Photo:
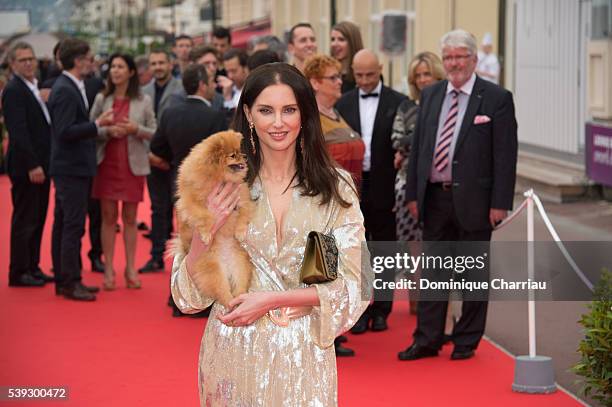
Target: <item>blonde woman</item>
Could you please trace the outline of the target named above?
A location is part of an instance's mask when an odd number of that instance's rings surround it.
[[[438,56],[431,52],[423,52],[416,55],[409,64],[408,78],[409,92],[410,99],[404,101],[399,106],[394,120],[392,138],[393,147],[396,151],[395,160],[395,166],[398,170],[395,183],[396,209],[396,227],[397,239],[401,241],[421,241],[421,231],[418,224],[418,220],[413,218],[408,210],[405,195],[405,188],[410,148],[419,108],[420,93],[424,88],[433,84],[445,77],[443,66]],[[416,302],[410,300],[410,313],[416,313]]]

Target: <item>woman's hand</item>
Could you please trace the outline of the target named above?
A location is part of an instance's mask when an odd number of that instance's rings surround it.
[[[99,127],[106,127],[112,125],[114,121],[114,114],[112,109],[109,109],[101,114],[95,121],[95,124]]]
[[[218,315],[217,318],[225,325],[234,327],[250,325],[266,314],[270,310],[276,308],[277,293],[270,291],[264,291],[262,292],[255,292],[242,294],[232,300],[229,305],[232,311],[224,315]]]
[[[122,128],[125,130],[126,134],[130,134],[137,135],[138,131],[139,128],[137,123],[126,118],[123,118],[122,120],[117,123],[117,126]]]
[[[199,257],[202,252],[206,251],[210,242],[216,233],[223,225],[238,203],[239,201],[239,184],[229,183],[219,183],[208,197],[207,204],[208,211],[212,214],[215,219],[209,238],[210,240],[205,243],[199,233],[193,233],[190,249],[186,259],[188,271],[192,269],[192,263]]]
[[[207,210],[214,216],[215,220],[211,233],[213,236],[223,225],[229,216],[236,207],[239,201],[239,184],[231,183],[219,183],[208,197],[207,202]]]
[[[121,127],[114,125],[112,125],[106,128],[108,128],[108,133],[111,137],[119,139],[125,137],[127,134],[125,130]]]

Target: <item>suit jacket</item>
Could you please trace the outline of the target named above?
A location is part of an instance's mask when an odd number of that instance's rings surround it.
[[[77,85],[63,73],[57,79],[53,85],[48,105],[52,121],[52,131],[50,175],[93,176],[97,173],[95,139],[98,134],[98,129],[95,123],[90,121],[88,111]]]
[[[6,160],[8,174],[12,177],[27,176],[29,171],[40,166],[48,174],[51,144],[51,128],[46,119],[39,103],[26,84],[21,78],[15,75],[7,84],[2,94],[2,103],[6,125],[9,135],[8,149]]]
[[[94,101],[96,95],[103,89],[105,85],[103,80],[95,76],[88,76],[90,77],[84,78],[84,82],[86,94],[90,111]],[[40,85],[40,89],[52,88],[59,75],[48,78]]]
[[[166,109],[160,119],[159,124],[151,143],[151,151],[156,155],[171,163],[174,170],[178,168],[184,159],[189,153],[192,147],[214,133],[227,129],[224,113],[217,111],[206,105],[203,101],[191,98],[186,99]]]
[[[167,84],[161,99],[159,103],[156,115],[158,122],[162,114],[166,108],[179,101],[185,98],[185,94],[181,80],[180,80],[172,76]],[[154,106],[155,96],[155,79],[153,79],[147,84],[142,87],[142,92],[149,96]]]
[[[393,122],[398,106],[407,97],[385,86],[382,87],[375,119],[371,143],[371,162],[370,179],[374,181],[370,183],[370,195],[377,198],[372,200],[373,209],[384,211],[391,211],[395,204],[394,186],[396,171],[393,164],[395,151],[393,148],[391,139]],[[361,127],[359,107],[359,89],[355,88],[342,96],[336,104],[336,108],[351,128],[361,134]]]
[[[452,193],[455,212],[461,227],[469,232],[490,229],[489,212],[491,208],[512,210],[516,172],[517,150],[517,128],[512,93],[477,76],[460,129],[455,147],[452,164]],[[445,80],[427,88],[422,92],[421,107],[415,130],[409,163],[407,182],[407,201],[417,201],[421,220],[426,209],[424,205],[426,189],[430,174],[439,121],[439,117],[447,88],[447,81]],[[475,116],[487,116],[491,119],[488,123],[474,124]]]
[[[150,168],[148,155],[150,140],[154,133],[157,126],[151,99],[148,95],[143,94],[139,97],[130,100],[129,113],[129,119],[138,124],[138,131],[137,135],[131,134],[127,136],[128,158],[131,171],[134,175],[141,176],[146,175],[150,173]],[[94,120],[104,112],[112,108],[115,96],[111,95],[105,98],[103,94],[99,93],[96,97],[90,113],[91,120]],[[103,161],[106,149],[106,145],[109,139],[107,128],[100,129],[96,144],[97,162],[98,166]]]

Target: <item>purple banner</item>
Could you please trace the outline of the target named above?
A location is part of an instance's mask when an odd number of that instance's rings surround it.
[[[593,123],[587,123],[585,131],[586,163],[587,176],[591,179],[607,186],[612,186],[612,127],[602,125]]]

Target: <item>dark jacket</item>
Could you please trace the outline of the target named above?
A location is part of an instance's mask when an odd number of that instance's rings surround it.
[[[393,148],[391,139],[393,122],[398,107],[402,101],[406,99],[405,96],[385,86],[382,86],[375,118],[371,143],[371,162],[370,179],[375,181],[370,184],[370,195],[377,198],[372,201],[373,207],[378,210],[391,211],[395,204],[394,186],[396,171],[393,164],[395,151]],[[352,129],[361,133],[361,127],[359,107],[359,89],[355,88],[342,96],[336,104],[336,108]]]
[[[151,152],[156,155],[171,163],[173,170],[177,169],[188,154],[192,147],[214,133],[228,129],[224,113],[217,111],[206,105],[203,101],[191,98],[187,98],[166,108],[158,122],[158,127],[151,142]]]
[[[84,79],[84,83],[89,106],[90,110],[93,105],[96,95],[104,89],[105,85],[103,80],[98,77],[94,76],[90,76]],[[41,84],[40,88],[43,89],[48,88],[52,88],[59,75],[58,76],[54,76],[47,79]]]
[[[468,231],[484,230],[491,228],[489,220],[490,208],[512,210],[516,173],[517,151],[517,126],[512,94],[507,90],[477,77],[468,104],[461,126],[453,155],[452,168],[452,199],[456,215],[461,226]],[[415,130],[412,146],[406,188],[408,201],[417,201],[421,220],[426,209],[424,204],[427,185],[430,174],[439,121],[439,117],[446,92],[448,82],[443,80],[423,90],[420,104],[421,108]],[[491,121],[474,125],[475,116],[487,116]]]
[[[58,77],[53,86],[48,105],[52,120],[53,135],[52,133],[50,175],[94,176],[96,172],[96,148],[95,139],[98,133],[97,125],[89,120],[89,114],[77,85],[68,77],[63,74]]]
[[[7,170],[9,175],[13,177],[20,176],[27,176],[29,171],[40,166],[44,169],[45,173],[48,174],[51,144],[51,128],[46,119],[39,103],[22,79],[17,76],[13,76],[6,86],[2,94],[2,101],[6,126],[9,134],[9,139],[7,155]]]

